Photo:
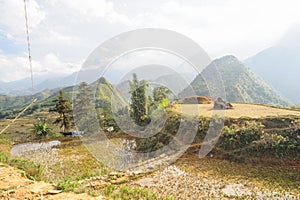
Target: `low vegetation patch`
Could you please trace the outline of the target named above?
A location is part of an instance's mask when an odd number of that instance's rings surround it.
[[[102,190],[102,192],[103,194],[111,199],[122,199],[126,200],[133,199],[155,200],[157,199],[157,196],[153,193],[148,190],[149,189],[141,188],[137,188],[125,186],[118,187],[114,185],[108,185],[107,187]]]

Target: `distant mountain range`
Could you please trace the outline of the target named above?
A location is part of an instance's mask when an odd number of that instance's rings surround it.
[[[226,96],[221,97],[231,102],[242,102],[262,104],[271,104],[287,106],[289,102],[281,96],[272,88],[261,79],[257,76],[249,69],[244,66],[236,57],[232,56],[226,56],[215,60],[207,67],[192,81],[191,85],[181,92],[179,96],[182,98],[190,95],[192,89],[196,95],[211,97],[210,92],[207,86],[206,80],[210,80],[215,79],[216,75],[216,71],[220,74],[223,84],[225,91]],[[211,88],[217,87],[218,85],[212,82]]]
[[[245,61],[245,64],[251,68],[251,70],[261,77],[284,96],[296,104],[300,104],[300,85],[299,81],[300,73],[300,47],[275,46],[265,50],[250,58]]]
[[[284,96],[289,97],[293,102],[300,101],[300,89],[297,84],[297,63],[300,63],[300,56],[298,57],[287,50],[280,47],[274,47],[263,52],[245,61],[246,65],[252,69],[247,68],[243,63],[233,56],[227,56],[215,60],[199,74],[179,74],[167,67],[156,65],[143,66],[129,72],[119,80],[114,77],[106,77],[105,81],[110,84],[109,79],[114,80],[117,84],[114,86],[121,92],[123,97],[129,97],[128,90],[129,92],[128,82],[132,77],[132,73],[136,73],[139,79],[145,79],[152,84],[147,93],[151,94],[152,88],[160,84],[164,85],[170,88],[173,92],[174,97],[183,97],[187,94],[190,83],[196,94],[210,97],[206,84],[202,77],[213,78],[214,74],[210,74],[213,66],[217,67],[222,78],[226,94],[227,101],[266,104],[284,105],[285,106],[290,104]],[[30,79],[23,79],[23,80],[6,83],[0,82],[0,94],[4,94],[0,98],[0,108],[1,110],[27,104],[32,99],[31,92],[31,84]],[[64,77],[60,76],[38,76],[39,80],[35,80],[36,85],[35,90],[37,92],[34,96],[42,100],[56,94],[59,89],[73,86],[77,77],[77,73],[72,74]],[[91,84],[99,78],[96,70],[80,71],[80,76],[76,83],[84,81]],[[286,63],[287,68],[285,71],[280,67]],[[275,60],[270,65],[270,60]],[[259,75],[254,74],[251,69]],[[266,80],[270,85],[263,81]],[[288,81],[285,78],[289,76]],[[101,93],[102,89],[97,91]],[[20,97],[12,97],[17,95]]]
[[[14,96],[0,95],[0,117],[6,117],[8,112],[10,114],[15,114],[19,112],[34,99],[37,98],[37,103],[34,104],[33,110],[38,109],[44,109],[49,110],[49,106],[53,106],[53,100],[57,98],[60,90],[62,90],[65,96],[71,100],[72,100],[73,92],[79,89],[75,86],[70,86],[68,87],[57,88],[49,90],[45,90],[34,95]],[[111,84],[103,76],[97,80],[90,84],[90,88],[95,94],[95,103],[96,107],[99,106],[107,106],[111,101],[112,95],[114,95],[114,98],[117,99],[117,104],[123,106],[126,104],[125,100],[115,87]]]
[[[291,103],[300,105],[300,86],[299,82],[300,68],[300,41],[298,35],[300,35],[300,25],[294,27],[279,41],[278,45],[266,49],[247,59],[242,62],[246,65],[241,68],[236,66],[242,66],[241,62],[231,56],[218,59],[214,62],[218,64],[221,69],[222,75],[226,83],[226,92],[230,95],[226,98],[230,100],[262,103],[287,104],[284,98],[288,99]],[[155,65],[148,65],[130,71],[126,68],[117,66],[109,70],[105,71],[105,74],[99,74],[98,70],[92,69],[81,71],[79,78],[77,72],[69,75],[53,74],[34,76],[35,94],[44,91],[46,93],[53,89],[71,86],[75,83],[85,82],[91,83],[103,76],[111,83],[120,89],[125,89],[125,94],[128,89],[127,82],[132,77],[132,73],[137,73],[140,79],[145,79],[151,82],[168,86],[176,95],[186,88],[198,74],[195,72],[190,74],[183,72],[177,73],[163,66]],[[31,80],[28,78],[20,80],[6,83],[0,81],[0,95],[19,96],[30,95],[32,91],[31,88]],[[96,51],[95,55],[91,55],[83,65],[86,66],[90,65],[95,66],[99,66],[99,56]],[[175,69],[180,71],[185,68],[180,66]],[[237,75],[239,71],[241,74],[237,80]],[[238,92],[236,93],[230,92],[230,89]],[[199,94],[205,92],[197,90]],[[192,85],[196,86],[195,80]],[[240,83],[233,83],[238,80]],[[207,73],[207,69],[202,72]],[[245,66],[251,69],[245,69]],[[124,73],[128,74],[123,77]]]
[[[74,84],[75,76],[75,74],[70,75],[66,76],[55,74],[51,74],[49,75],[44,75],[34,76],[34,89],[35,93],[38,93],[44,90],[46,90],[58,88],[63,87],[70,86]],[[31,78],[27,78],[19,80],[10,82],[0,82],[0,94],[2,95],[19,96],[28,95],[32,94],[31,82]]]
[[[299,39],[300,31],[300,23],[294,24],[278,42],[278,44],[274,46],[264,50],[258,53],[252,57],[245,60],[246,66],[250,67],[252,71],[261,77],[270,85],[295,104],[300,105],[300,86],[299,82],[300,70],[300,37]]]

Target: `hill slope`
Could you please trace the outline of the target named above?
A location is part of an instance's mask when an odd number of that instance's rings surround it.
[[[262,104],[271,104],[287,106],[290,103],[282,97],[273,89],[261,79],[252,72],[241,63],[236,57],[232,56],[226,56],[219,59],[215,60],[198,75],[191,84],[191,87],[187,88],[180,93],[180,98],[187,96],[190,92],[191,89],[193,89],[196,95],[205,96],[211,96],[206,85],[206,83],[203,77],[207,79],[213,79],[215,76],[215,72],[214,68],[218,68],[217,69],[223,81],[224,86],[226,94],[226,100],[233,102],[253,103]]]
[[[42,108],[48,110],[53,104],[53,100],[57,98],[60,90],[62,90],[67,98],[72,99],[74,88],[76,91],[77,87],[71,86],[70,87],[58,88],[41,92],[34,95],[20,96],[8,96],[0,95],[0,119],[8,116],[12,116],[19,112],[34,99],[37,98],[38,101],[34,105],[31,109],[29,109],[27,113],[30,113],[37,109]],[[110,104],[113,93],[115,97],[124,106],[125,101],[122,95],[116,90],[114,86],[107,81],[103,76],[100,79],[90,84],[92,90],[95,90],[95,97],[96,101],[105,101]]]
[[[295,84],[299,81],[300,65],[300,47],[296,48],[291,48],[284,46],[276,46],[265,50],[250,58],[245,61],[246,65],[250,67],[253,71],[264,79],[269,84],[277,90],[282,94],[295,103],[300,103],[300,89],[299,84]]]

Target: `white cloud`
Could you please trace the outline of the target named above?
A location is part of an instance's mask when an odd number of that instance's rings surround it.
[[[6,30],[8,34],[15,36],[15,35],[24,34],[25,29],[25,25],[24,6],[23,1],[17,0],[0,0],[0,24],[6,27]],[[45,12],[41,10],[39,4],[34,0],[29,0],[27,6],[28,12],[29,26],[31,29],[35,28],[44,20],[45,16]]]
[[[187,2],[181,3],[177,1],[170,1],[162,4],[159,9],[154,9],[138,16],[135,20],[136,24],[141,27],[145,26],[165,28],[177,31],[186,35],[193,39],[206,49],[210,54],[220,56],[226,54],[233,53],[241,57],[246,57],[264,48],[274,45],[295,21],[300,21],[300,14],[298,10],[300,6],[300,2],[295,0],[279,1],[266,0],[262,1],[258,0],[245,1],[235,0],[228,0],[216,5],[215,0],[210,3],[195,5],[191,5]]]
[[[243,0],[223,0],[201,1],[194,0],[186,1],[180,0],[148,1],[143,3],[139,0],[125,3],[120,1],[96,0],[27,0],[31,39],[32,55],[35,61],[35,74],[43,73],[61,70],[66,73],[72,71],[71,63],[79,63],[87,57],[90,52],[102,42],[122,32],[144,27],[163,28],[173,30],[186,35],[200,44],[213,57],[218,57],[227,54],[233,54],[241,58],[245,58],[275,44],[295,22],[300,21],[300,13],[298,9],[300,5],[300,0]],[[25,51],[26,47],[25,28],[23,1],[17,0],[0,0],[0,39],[10,43],[10,49],[15,45],[19,52]],[[5,46],[2,47],[0,67],[1,74],[5,74],[8,78],[1,78],[0,80],[17,79],[28,75],[26,58],[22,54],[12,55],[5,54]]]
[[[46,55],[42,61],[40,68],[40,72],[44,73],[47,72],[58,74],[70,74],[79,70],[80,68],[80,63],[76,63],[64,62],[59,59],[55,54],[51,53],[50,53]]]
[[[80,38],[79,38],[76,36],[75,36],[64,34],[57,32],[56,31],[51,29],[46,28],[41,31],[37,30],[35,34],[32,36],[36,36],[33,39],[34,42],[40,44],[44,45],[61,44],[67,44],[69,45],[80,44]]]
[[[30,76],[30,71],[28,59],[25,55],[23,56],[6,56],[2,54],[0,57],[0,75],[1,73],[0,81],[4,81],[6,82],[18,80],[25,78]],[[78,71],[80,67],[80,63],[73,63],[61,61],[55,54],[49,53],[40,61],[33,60],[32,64],[33,68],[33,72],[34,76],[38,75],[53,74],[67,75],[72,73]]]
[[[17,80],[28,76],[29,72],[28,63],[27,65],[26,61],[28,62],[25,57],[13,57],[13,58],[5,56],[6,55],[0,55],[0,73],[1,75],[0,80],[3,81],[7,82],[8,81]]]
[[[102,0],[66,0],[62,1],[58,0],[54,0],[49,2],[48,6],[54,7],[59,10],[55,11],[59,13],[62,11],[64,11],[62,12],[71,16],[80,22],[93,22],[98,19],[103,19],[111,23],[129,23],[129,21],[128,17],[117,12],[114,7],[114,3],[112,1]]]

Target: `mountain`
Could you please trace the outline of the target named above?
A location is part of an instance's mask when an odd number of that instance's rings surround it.
[[[47,74],[49,75],[44,75],[34,76],[34,87],[35,93],[38,93],[44,90],[52,89],[60,87],[64,87],[72,85],[74,82],[74,78],[67,78],[70,76],[64,77],[67,75],[57,74]],[[32,92],[31,84],[31,79],[29,78],[25,78],[20,80],[8,82],[0,82],[0,95],[8,95],[13,96],[30,95]]]
[[[122,78],[116,86],[118,90],[122,92],[123,96],[128,99],[130,98],[129,89],[129,85],[128,80],[132,80],[132,74],[135,73],[139,80],[145,80],[149,83],[149,87],[147,87],[147,94],[152,96],[153,90],[154,88],[162,85],[167,87],[171,90],[173,94],[172,96],[177,96],[182,90],[188,86],[195,76],[195,75],[187,73],[179,73],[172,69],[168,67],[161,65],[156,65],[145,65],[134,69],[129,72],[124,76]]]
[[[289,99],[294,103],[300,104],[300,89],[299,85],[300,63],[300,47],[276,46],[267,49],[246,60],[245,63],[248,66],[257,74],[278,91]]]
[[[34,99],[37,98],[37,102],[35,103],[34,108],[31,112],[32,112],[36,109],[40,109],[49,110],[49,107],[53,105],[53,100],[57,98],[60,90],[64,92],[65,96],[71,100],[73,96],[73,92],[77,90],[77,86],[67,86],[69,87],[64,87],[47,90],[38,93],[33,95],[18,96],[14,96],[0,95],[0,118],[6,117],[9,115],[13,115],[19,112]],[[100,79],[90,84],[90,87],[95,94],[96,106],[98,102],[103,101],[110,104],[112,98],[121,105],[123,105],[126,103],[123,97],[119,91],[110,83],[102,76]]]
[[[18,94],[22,95],[26,95],[31,94],[31,79],[29,78],[19,80],[10,82],[1,82],[0,85],[0,94],[5,95],[18,95]]]
[[[90,88],[95,91],[96,107],[97,105],[97,101],[106,101],[106,103],[110,104],[113,102],[119,104],[120,108],[121,107],[127,104],[127,102],[121,92],[106,79],[103,77],[101,77],[101,78],[90,85],[93,86]]]
[[[294,24],[283,36],[274,46],[264,50],[249,58],[245,62],[245,64],[250,67],[253,71],[261,77],[269,84],[282,94],[293,102],[300,105],[300,89],[299,85],[300,63],[300,41],[299,37],[300,33],[300,24]]]
[[[13,111],[19,111],[22,109],[32,101],[35,99],[37,99],[36,107],[42,107],[51,105],[53,100],[57,97],[60,90],[61,90],[65,93],[67,97],[71,98],[71,92],[73,91],[73,87],[66,87],[64,88],[57,88],[50,90],[45,90],[41,92],[37,93],[33,95],[16,96],[0,95],[0,112]]]
[[[188,96],[188,94],[191,94],[191,89],[194,90],[196,95],[205,96],[211,96],[208,90],[205,80],[215,80],[216,74],[214,69],[216,68],[222,79],[223,83],[225,89],[226,97],[221,97],[228,101],[233,102],[241,102],[263,104],[271,104],[287,106],[290,103],[282,97],[273,89],[261,79],[251,71],[242,64],[236,57],[232,56],[226,56],[215,60],[208,66],[192,81],[191,86],[182,91],[179,96],[182,98]],[[212,83],[212,89],[214,86]]]

